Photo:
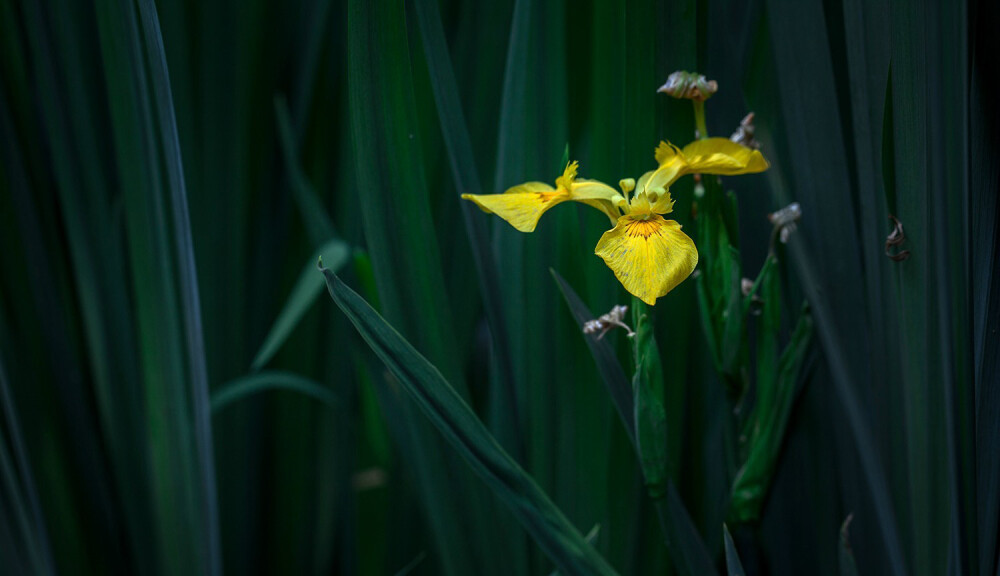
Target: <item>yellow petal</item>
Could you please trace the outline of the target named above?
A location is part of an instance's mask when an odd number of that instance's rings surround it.
[[[681,150],[669,143],[661,142],[654,154],[659,166],[655,171],[646,173],[639,181],[639,187],[647,189],[661,186],[668,189],[680,176],[695,173],[725,175],[732,175],[762,172],[768,168],[769,164],[760,152],[723,138],[710,138],[702,140],[697,140],[686,146]]]
[[[610,201],[614,196],[622,194],[619,191],[597,180],[577,179],[572,185],[571,190],[572,200],[590,200],[597,199]]]
[[[616,221],[620,214],[614,203],[613,199],[617,196],[622,195],[617,190],[601,182],[594,180],[577,179],[571,186],[571,200],[581,202],[600,210],[607,215],[612,223]]]
[[[732,175],[762,172],[768,168],[768,163],[760,152],[724,138],[710,138],[693,142],[684,147],[682,152],[687,161],[688,167],[685,173],[697,173],[727,175]]]
[[[656,170],[645,173],[639,180],[637,191],[661,187],[668,188],[680,177],[688,173],[688,162],[685,156],[677,147],[662,141],[655,152],[655,157],[659,165]]]
[[[553,206],[570,199],[570,194],[562,189],[554,189],[549,185],[539,182],[528,182],[507,190],[504,194],[477,195],[463,194],[462,198],[472,201],[484,211],[488,213],[494,213],[506,221],[519,231],[530,232],[534,230],[541,215]]]
[[[607,231],[600,240],[595,251],[613,271],[626,290],[653,306],[657,298],[665,295],[689,276],[694,270],[698,261],[698,253],[693,241],[681,231],[681,227],[678,223],[654,214],[646,219],[626,215],[621,217],[614,229]]]
[[[576,160],[568,163],[562,176],[556,179],[557,188],[568,190],[572,187],[578,171],[579,164]]]
[[[484,195],[475,195],[463,194],[461,198],[473,201],[486,213],[495,213],[520,231],[529,233],[534,230],[541,215],[554,205],[570,200],[582,202],[604,212],[613,224],[620,215],[612,199],[620,193],[602,182],[577,178],[578,163],[574,161],[567,164],[563,174],[556,181],[556,189],[542,182],[528,182],[508,189],[504,194]]]

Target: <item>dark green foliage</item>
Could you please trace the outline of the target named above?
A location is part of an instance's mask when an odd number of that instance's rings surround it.
[[[551,559],[564,571],[571,574],[616,574],[609,565],[584,539],[517,463],[502,449],[483,424],[437,369],[424,358],[363,300],[320,262],[331,296],[375,353],[425,415],[478,475],[500,496]]]
[[[1000,185],[995,1],[813,0],[388,0],[156,2],[152,0],[0,0],[0,574],[536,574],[614,571],[625,574],[1000,574]],[[593,251],[608,219],[584,205],[555,206],[527,236],[459,199],[460,193],[494,193],[530,179],[551,183],[569,160],[580,160],[581,176],[613,184],[652,169],[659,139],[683,145],[695,138],[692,105],[654,91],[675,69],[702,72],[721,88],[705,105],[707,133],[725,138],[751,109],[769,170],[762,175],[703,179],[704,198],[689,175],[672,186],[676,219],[700,247],[699,273],[640,315],[638,347],[619,329],[598,340],[580,333],[583,323],[630,299]],[[798,228],[783,246],[765,216],[795,200],[803,209]],[[907,260],[886,257],[892,215],[902,223]],[[336,303],[323,295],[319,257],[332,273]]]

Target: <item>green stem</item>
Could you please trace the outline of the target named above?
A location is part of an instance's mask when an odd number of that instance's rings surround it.
[[[708,139],[708,134],[705,118],[704,101],[692,100],[694,110],[696,126],[696,135],[697,139]]]
[[[639,299],[633,297],[632,305],[634,329],[633,345],[635,361],[635,370],[632,381],[634,404],[636,442],[641,464],[650,496],[655,500],[663,496],[668,474],[668,460],[666,440],[666,415],[663,405],[664,386],[661,360],[653,331],[651,308]]]

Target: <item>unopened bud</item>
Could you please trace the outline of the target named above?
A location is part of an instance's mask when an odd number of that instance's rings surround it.
[[[662,92],[679,99],[689,99],[703,102],[713,95],[718,89],[718,82],[707,80],[705,76],[694,72],[676,71],[669,76],[665,84],[656,91]]]
[[[630,178],[624,178],[619,181],[619,185],[622,190],[627,194],[635,189],[636,183],[634,179]]]

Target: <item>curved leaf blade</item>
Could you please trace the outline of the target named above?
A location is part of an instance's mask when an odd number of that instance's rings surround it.
[[[614,570],[593,548],[518,463],[507,454],[461,397],[434,366],[418,352],[355,292],[348,287],[331,271],[321,267],[331,296],[368,344],[420,409],[477,474],[506,504],[547,555],[564,571],[571,574],[615,574]]]

